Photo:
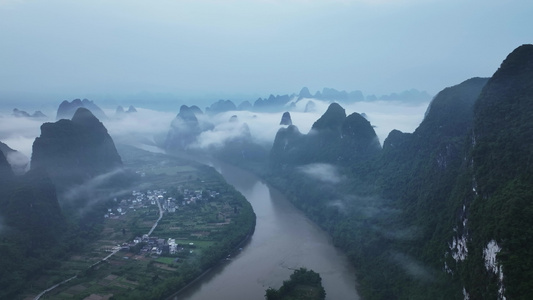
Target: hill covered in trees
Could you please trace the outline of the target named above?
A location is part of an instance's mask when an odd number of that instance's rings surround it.
[[[78,250],[98,232],[98,220],[94,217],[101,203],[95,202],[95,198],[89,198],[99,186],[92,180],[122,166],[121,159],[116,150],[113,142],[102,123],[86,108],[78,108],[71,120],[63,119],[54,123],[44,123],[41,128],[41,136],[34,141],[31,168],[26,174],[18,176],[12,171],[18,167],[10,164],[4,152],[11,155],[14,150],[6,146],[0,152],[0,249],[1,255],[0,266],[0,299],[14,299],[25,287],[28,281],[34,280],[45,270],[56,266],[66,255],[74,250]],[[108,176],[101,181],[110,189],[132,178],[123,174],[118,176]]]
[[[331,234],[336,245],[345,251],[356,268],[361,295],[366,299],[527,299],[533,287],[533,257],[529,253],[533,246],[533,202],[533,136],[531,118],[533,110],[533,45],[522,45],[510,54],[491,78],[473,78],[443,90],[432,100],[424,119],[413,134],[392,130],[380,148],[371,124],[358,114],[347,116],[339,104],[333,103],[308,134],[301,133],[295,124],[279,129],[269,157],[262,162],[266,167],[260,168],[241,159],[237,164],[250,167],[286,193],[292,202]]]

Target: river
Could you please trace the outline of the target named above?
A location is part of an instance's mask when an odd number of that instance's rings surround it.
[[[256,176],[246,171],[224,163],[213,161],[210,164],[231,184],[246,197],[251,204],[257,217],[257,222],[254,234],[242,250],[225,263],[217,267],[173,298],[181,300],[230,299],[264,299],[265,290],[270,287],[279,288],[284,280],[288,280],[294,269],[305,267],[320,273],[327,299],[360,299],[356,290],[355,271],[344,254],[333,246],[330,237],[290,203],[282,193],[263,182]]]

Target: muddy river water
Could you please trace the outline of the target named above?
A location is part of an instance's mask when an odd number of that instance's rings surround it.
[[[232,185],[246,197],[251,204],[257,216],[257,222],[254,234],[238,253],[177,295],[173,299],[201,300],[212,299],[264,299],[265,290],[270,287],[279,288],[284,280],[287,280],[294,269],[305,267],[320,273],[327,294],[325,298],[338,300],[347,299],[359,299],[356,287],[355,271],[344,254],[333,246],[330,237],[289,202],[284,195],[264,182],[256,176],[239,168],[216,161],[207,162],[225,177],[227,182]]]

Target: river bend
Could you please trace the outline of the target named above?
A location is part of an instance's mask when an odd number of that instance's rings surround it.
[[[283,280],[287,280],[294,269],[305,267],[320,273],[327,294],[325,298],[338,300],[349,299],[360,299],[356,290],[355,271],[344,254],[333,246],[330,237],[290,203],[280,192],[261,181],[257,176],[236,167],[216,161],[209,162],[224,178],[246,197],[253,207],[257,220],[255,233],[241,251],[226,263],[219,266],[180,293],[175,299],[199,300],[212,299],[264,299],[265,291],[268,287],[280,288]]]

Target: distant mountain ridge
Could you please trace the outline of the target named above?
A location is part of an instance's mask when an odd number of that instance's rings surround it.
[[[32,114],[30,115],[28,112],[14,108],[13,111],[13,116],[17,117],[34,118],[47,118],[47,116],[40,111],[36,111]]]
[[[75,99],[70,102],[65,100],[60,104],[57,111],[56,120],[65,119],[71,119],[74,115],[77,109],[81,107],[90,110],[98,119],[103,120],[107,120],[107,116],[101,108],[97,106],[94,102],[87,99],[79,100],[81,99]]]
[[[270,154],[270,164],[277,169],[284,169],[293,166],[319,162],[324,163],[339,163],[353,161],[365,160],[379,153],[381,147],[375,131],[369,122],[357,112],[347,116],[344,109],[337,103],[332,103],[327,110],[313,125],[309,133],[305,135],[300,133],[296,125],[290,125],[286,128],[281,128],[276,135]]]
[[[427,92],[414,89],[407,90],[399,93],[394,93],[379,96],[373,95],[369,95],[365,96],[361,91],[357,90],[348,92],[343,90],[339,91],[333,88],[323,88],[323,90],[312,94],[307,87],[303,87],[299,93],[280,95],[270,95],[266,98],[259,98],[254,101],[244,101],[237,105],[232,100],[218,100],[206,109],[206,113],[213,114],[229,111],[237,110],[244,111],[244,110],[262,112],[280,112],[284,110],[295,108],[295,103],[304,100],[308,101],[313,99],[332,102],[336,102],[342,104],[347,104],[365,101],[399,101],[411,104],[416,104],[428,102],[433,98]]]

